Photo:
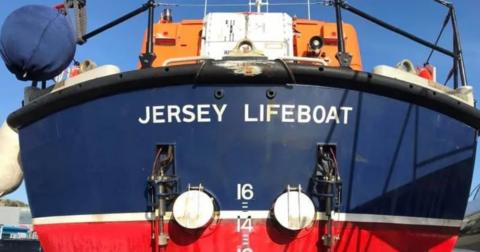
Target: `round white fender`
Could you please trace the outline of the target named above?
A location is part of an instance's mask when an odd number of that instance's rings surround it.
[[[305,194],[299,191],[287,191],[278,197],[274,204],[273,211],[274,216],[280,225],[289,230],[296,231],[309,227],[315,219],[315,208],[313,203],[311,199]]]
[[[185,228],[190,229],[196,229],[201,228],[205,226],[212,220],[214,213],[214,208],[213,199],[206,193],[202,191],[196,190],[191,190],[185,192],[178,196],[174,203],[173,208],[173,215],[178,224]]]
[[[0,129],[0,196],[5,195],[15,190],[19,186],[21,182],[23,177],[23,173],[21,168],[19,152],[19,141],[18,134],[14,130],[10,128],[5,121]]]

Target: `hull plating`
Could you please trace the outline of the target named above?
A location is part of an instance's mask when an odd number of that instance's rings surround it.
[[[279,86],[221,86],[225,96],[219,100],[213,96],[218,87],[184,85],[136,91],[101,98],[54,113],[20,130],[21,152],[29,200],[34,218],[73,215],[145,212],[149,210],[146,189],[157,144],[175,144],[175,162],[180,191],[186,190],[188,185],[202,184],[215,198],[221,211],[242,209],[242,201],[237,198],[237,184],[252,184],[254,196],[248,203],[248,211],[270,209],[277,196],[289,185],[300,185],[307,190],[316,164],[316,145],[325,143],[336,145],[337,159],[343,182],[343,194],[340,212],[346,213],[461,220],[465,209],[473,166],[476,132],[473,128],[440,113],[412,104],[380,96],[349,90],[303,85]],[[409,225],[338,222],[341,227],[335,233],[341,236],[337,251],[364,250],[378,247],[381,251],[398,250],[416,251],[411,246],[419,244],[420,251],[452,248],[456,239],[457,227],[438,227]],[[106,245],[127,250],[130,241],[147,249],[150,243],[148,221],[107,224],[52,224],[35,226],[46,249],[65,247],[62,251],[74,250],[79,236],[89,240],[89,234],[112,237],[123,243],[112,242]],[[316,251],[319,240],[318,229],[313,228],[310,235],[303,238],[293,237],[276,240],[268,233],[268,225],[259,222],[251,239],[252,247],[257,246],[262,251]],[[203,240],[185,242],[172,240],[169,251],[199,251],[205,247],[237,249],[241,238],[231,223],[221,222],[218,231]],[[153,115],[153,107],[174,105],[182,108],[189,104],[197,108],[199,104],[209,105],[208,121],[201,121],[199,113],[191,122],[172,116],[169,123],[168,111],[147,121],[147,110]],[[311,108],[310,121],[301,121],[298,116],[300,104]],[[270,113],[270,121],[260,107],[278,103],[277,114]],[[282,111],[283,105],[294,105],[293,115]],[[268,88],[275,90],[276,96],[269,100],[265,94]],[[320,124],[321,109],[313,110],[319,105],[325,109],[325,117]],[[338,111],[338,120],[329,112],[333,106]],[[214,105],[219,109],[226,105],[219,122],[219,114]],[[324,207],[314,198],[318,212]]]
[[[208,228],[195,231],[187,231],[174,223],[165,226],[170,238],[169,244],[159,251],[221,252],[226,251],[245,251],[244,248],[249,248],[253,251],[291,252],[296,251],[328,251],[322,243],[321,237],[325,234],[326,227],[325,222],[316,222],[313,226],[298,233],[286,232],[268,221],[264,220],[255,220],[251,232],[244,236],[236,231],[236,221],[230,220],[224,220],[211,224]],[[334,230],[340,238],[333,246],[333,251],[410,251],[414,252],[435,251],[451,251],[457,239],[454,233],[458,232],[458,228],[448,227],[430,227],[426,226],[370,223],[336,222],[334,226]],[[77,251],[143,251],[152,252],[151,225],[148,221],[137,222],[120,222],[67,224],[37,225],[36,229],[45,251],[60,251],[64,252]]]

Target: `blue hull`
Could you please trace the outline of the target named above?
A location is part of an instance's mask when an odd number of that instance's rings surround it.
[[[453,219],[462,219],[466,206],[473,169],[476,141],[476,129],[441,113],[407,102],[359,91],[307,85],[273,86],[249,85],[237,86],[223,85],[224,97],[217,100],[213,94],[220,86],[181,85],[138,90],[100,98],[56,112],[20,129],[21,153],[28,195],[33,217],[111,213],[148,212],[147,179],[151,172],[156,146],[160,144],[175,144],[175,165],[181,191],[186,190],[188,186],[201,184],[217,199],[220,210],[233,210],[242,208],[236,197],[237,183],[251,183],[255,194],[249,205],[249,210],[268,210],[287,185],[301,185],[307,189],[315,167],[317,144],[336,144],[337,158],[343,182],[341,212]],[[260,104],[280,104],[332,107],[352,107],[345,122],[345,114],[339,114],[339,119],[316,123],[312,118],[307,124],[282,120],[281,115],[272,115],[270,122],[246,122],[245,104],[249,105],[249,118],[258,118]],[[187,105],[210,104],[227,105],[220,123],[210,107],[211,122],[178,122],[172,117],[172,122],[140,123],[146,116],[146,107],[168,105]],[[276,92],[276,97],[271,100],[264,95],[268,87]]]

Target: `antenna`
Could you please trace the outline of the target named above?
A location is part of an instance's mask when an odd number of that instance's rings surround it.
[[[204,3],[204,18],[207,14],[207,10],[208,0],[205,0]]]
[[[311,18],[310,2],[310,0],[308,0],[307,3],[307,15],[309,21]]]
[[[263,2],[263,0],[254,0],[254,2],[253,2],[250,0],[249,0],[249,4],[248,2],[249,8],[249,12],[252,12],[252,6],[254,6],[256,7],[256,11],[257,13],[261,13],[261,10],[262,6],[266,6],[266,10],[268,13],[269,9],[269,4],[268,0],[265,1],[267,2]]]

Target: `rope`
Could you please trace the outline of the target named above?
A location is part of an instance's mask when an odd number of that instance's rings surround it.
[[[449,12],[444,21],[440,31],[436,39],[435,44],[437,46],[440,39],[446,27],[449,22],[451,15],[451,13]],[[434,51],[432,48],[426,61],[424,64],[425,65],[429,64],[429,62],[434,52]]]
[[[470,196],[471,198],[472,196],[472,200],[476,198],[479,194],[480,190],[480,184],[479,184],[471,191]]]

